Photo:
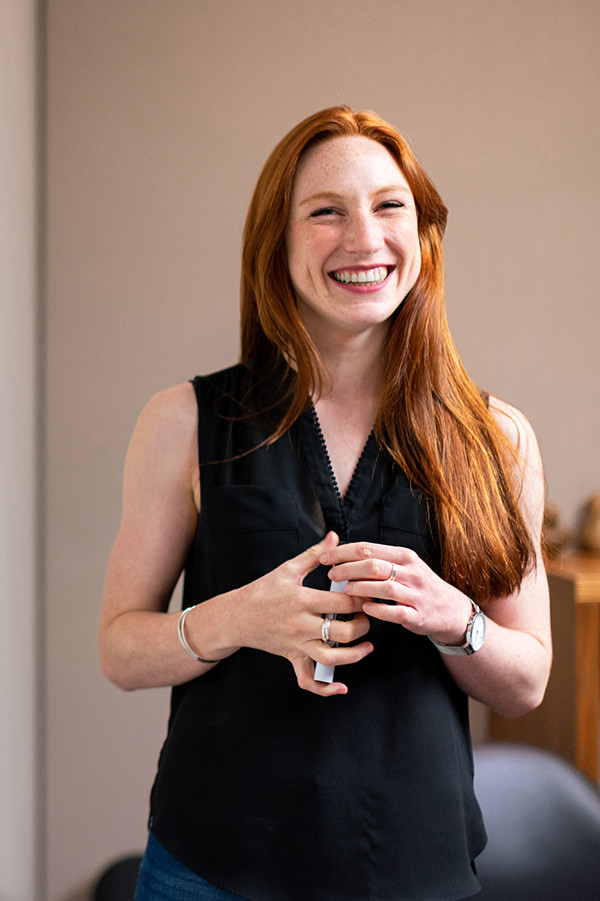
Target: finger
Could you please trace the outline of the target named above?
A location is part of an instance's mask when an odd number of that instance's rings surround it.
[[[391,580],[400,581],[403,573],[408,568],[387,559],[377,558],[372,558],[367,560],[336,564],[330,569],[328,575],[333,582],[346,581],[353,583],[360,581],[386,581]]]
[[[383,580],[374,579],[349,581],[346,588],[356,598],[362,599],[362,606],[363,610],[365,600],[371,599],[393,604],[403,604],[412,607],[418,599],[419,593],[409,582],[401,582],[388,578]]]
[[[319,640],[329,641],[337,645],[347,645],[363,637],[369,632],[371,624],[368,616],[361,612],[355,616],[352,620],[345,620],[333,619],[319,620]]]
[[[319,617],[326,614],[352,614],[359,613],[362,609],[362,604],[365,597],[358,597],[342,592],[326,592],[315,589],[305,589],[309,593],[307,603],[307,609]]]
[[[290,561],[297,573],[300,583],[311,572],[321,565],[321,557],[332,552],[339,542],[339,536],[334,532],[328,532],[320,542],[310,547]]]
[[[347,694],[348,688],[344,683],[338,682],[325,683],[315,681],[314,676],[314,661],[310,658],[303,656],[291,660],[294,669],[299,687],[302,689],[324,697]]]
[[[404,604],[384,604],[371,601],[365,601],[363,605],[363,610],[368,616],[382,621],[404,626],[412,631],[416,630],[417,622],[419,615],[415,607]]]
[[[343,563],[346,563],[377,558],[387,561],[405,565],[411,562],[416,556],[415,552],[408,548],[366,542],[356,542],[328,548],[322,555],[320,563],[333,566]]]
[[[350,648],[332,648],[320,641],[315,646],[313,654],[314,659],[296,655],[292,660],[298,683],[300,688],[322,695],[339,694],[347,693],[347,686],[342,682],[323,683],[314,679],[314,660],[326,666],[336,667],[360,662],[375,649],[370,642],[365,642]]]
[[[397,599],[393,595],[393,589],[387,586],[387,584],[382,582],[358,582],[353,584],[354,597],[359,601],[361,611],[364,611],[366,602],[372,602],[379,605],[384,604],[394,605],[398,603]]]
[[[374,650],[374,646],[370,641],[365,641],[358,644],[349,646],[343,645],[333,647],[319,639],[310,643],[310,649],[309,654],[312,659],[321,663],[325,666],[343,666],[358,663],[370,654]]]

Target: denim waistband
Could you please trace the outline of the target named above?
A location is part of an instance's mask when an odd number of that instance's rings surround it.
[[[179,901],[240,901],[240,896],[233,895],[209,883],[183,865],[160,844],[150,832],[146,850],[141,866],[136,893],[135,901],[171,901],[175,898]]]

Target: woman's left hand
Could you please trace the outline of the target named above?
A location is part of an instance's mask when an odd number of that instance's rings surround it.
[[[363,609],[366,614],[377,619],[398,624],[417,634],[431,635],[438,640],[450,644],[460,644],[464,640],[467,624],[472,612],[471,602],[464,594],[443,580],[413,551],[407,548],[363,542],[339,545],[321,557],[321,563],[332,566],[329,575],[333,581],[348,580],[346,593],[364,598]]]
[[[442,655],[444,664],[460,688],[504,717],[515,717],[531,711],[541,703],[549,676],[552,657],[549,593],[541,548],[541,535],[545,495],[543,471],[535,434],[521,413],[491,397],[490,410],[518,453],[519,467],[515,472],[515,488],[535,551],[534,563],[525,573],[517,591],[510,595],[488,598],[485,603],[486,627],[484,646],[474,655]],[[406,548],[362,542],[330,548],[321,555],[320,562],[331,567],[330,576],[335,581],[347,579],[346,593],[365,599],[361,608],[371,617],[398,624],[417,634],[429,635],[448,645],[463,645],[472,607],[469,598],[435,574],[417,554]]]

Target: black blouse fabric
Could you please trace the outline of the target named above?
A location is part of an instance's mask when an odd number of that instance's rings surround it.
[[[466,697],[455,685],[431,641],[399,627],[373,620],[369,636],[376,649],[365,660],[342,671],[349,695],[324,699],[300,689],[288,660],[245,647],[199,678],[174,689],[169,727],[152,793],[150,822],[153,834],[183,864],[217,886],[253,901],[445,901],[470,897],[480,889],[472,863],[485,844],[485,832],[473,789],[473,768]],[[198,401],[201,474],[201,514],[186,568],[184,606],[249,583],[320,540],[330,528],[341,533],[344,525],[322,445],[310,410],[271,447],[258,447],[269,432],[268,424],[256,419],[234,419],[252,386],[252,368],[241,365],[193,381]],[[424,500],[370,436],[344,501],[350,541],[362,539],[412,548],[436,570],[439,558]],[[304,583],[328,590],[327,570],[320,566]]]

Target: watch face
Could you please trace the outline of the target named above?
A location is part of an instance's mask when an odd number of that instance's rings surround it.
[[[479,650],[483,644],[485,633],[485,616],[481,613],[477,613],[473,619],[472,623],[470,639],[470,643],[474,651]]]

